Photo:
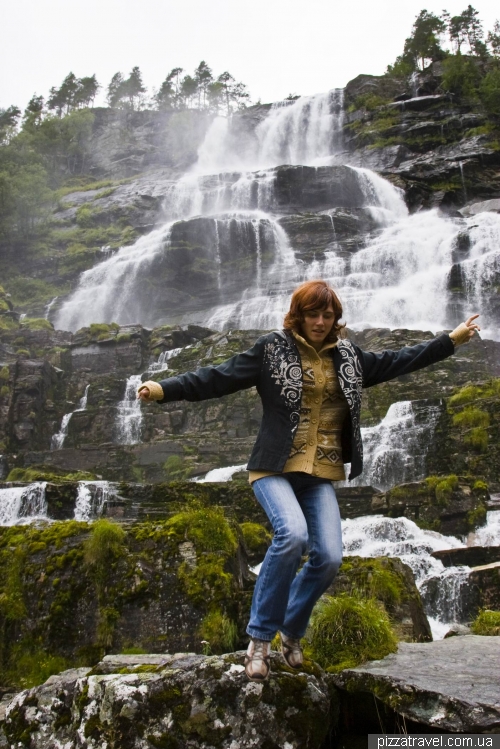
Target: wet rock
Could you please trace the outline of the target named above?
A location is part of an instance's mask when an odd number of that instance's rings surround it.
[[[490,200],[483,201],[464,206],[460,211],[462,215],[467,216],[472,216],[487,211],[496,212],[500,212],[500,199],[492,199]]]
[[[465,481],[437,477],[432,480],[402,484],[391,489],[385,494],[388,513],[391,517],[409,517],[422,527],[439,531],[445,535],[464,536],[470,531],[485,524],[486,518],[486,505],[487,493],[474,491]]]
[[[95,119],[93,124],[92,147],[88,169],[96,176],[112,177],[116,179],[125,178],[162,166],[177,170],[183,170],[196,160],[197,149],[203,138],[210,120],[204,112],[194,110],[180,113],[145,110],[135,111],[107,108],[94,108]]]
[[[500,729],[500,687],[498,679],[498,663],[499,645],[498,638],[468,635],[425,644],[400,643],[398,653],[354,669],[349,669],[330,677],[336,686],[361,698],[364,693],[370,693],[383,703],[392,707],[399,715],[436,730],[452,733],[497,733]]]
[[[427,642],[432,641],[431,631],[415,581],[413,573],[410,567],[397,558],[385,558],[369,559],[353,556],[346,556],[343,561],[337,577],[326,593],[334,596],[343,593],[351,594],[353,590],[377,599],[387,612],[398,639],[411,642]]]
[[[474,567],[491,564],[491,563],[500,562],[500,546],[494,546],[485,547],[477,546],[472,546],[463,548],[449,549],[432,552],[432,556],[441,561],[445,567],[461,565],[466,565],[470,567]]]
[[[67,748],[112,745],[141,749],[145,746],[167,746],[178,749],[215,746],[225,749],[249,749],[256,746],[285,747],[292,749],[319,749],[331,723],[335,723],[335,703],[323,672],[313,663],[297,674],[284,665],[281,656],[272,654],[270,679],[263,684],[249,682],[242,666],[244,652],[221,656],[204,656],[185,653],[155,657],[112,656],[99,664],[93,672],[71,671],[52,677],[43,685],[17,695],[6,709],[4,732],[13,746],[22,734],[34,749],[48,749],[56,744]]]
[[[484,609],[500,611],[500,560],[489,564],[473,567],[469,577],[469,583],[476,593],[477,599],[477,607],[470,619],[475,618],[480,609]]]
[[[424,111],[434,107],[437,104],[445,103],[449,101],[449,96],[442,94],[434,94],[428,95],[419,96],[387,104],[387,108],[396,109],[400,111]]]

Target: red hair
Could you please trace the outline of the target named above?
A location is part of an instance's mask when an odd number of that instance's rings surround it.
[[[329,334],[325,340],[329,342],[334,342],[341,336],[341,332],[345,325],[339,323],[343,313],[341,302],[335,292],[326,282],[319,280],[304,282],[293,292],[290,304],[290,308],[284,319],[284,328],[298,333],[302,333],[302,326],[305,316],[305,312],[313,310],[326,310],[331,303],[334,313],[334,324]]]

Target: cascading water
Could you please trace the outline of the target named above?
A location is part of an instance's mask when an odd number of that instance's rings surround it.
[[[378,425],[362,429],[364,460],[364,471],[358,478],[340,485],[356,486],[371,485],[381,490],[385,491],[399,483],[418,481],[426,476],[425,459],[441,410],[439,406],[424,406],[422,417],[417,420],[414,406],[411,401],[399,401],[390,406],[385,417]]]
[[[150,364],[147,371],[151,373],[160,372],[167,369],[167,364],[170,359],[178,355],[183,349],[181,347],[165,351],[160,354],[157,362]]]
[[[45,493],[46,489],[46,482],[35,482],[27,486],[19,487],[12,487],[0,489],[0,526],[9,526],[29,523],[39,519],[47,519],[47,506]]]
[[[87,385],[85,389],[84,394],[80,400],[78,408],[74,411],[64,415],[61,422],[60,431],[52,436],[51,441],[51,450],[58,450],[62,448],[68,433],[69,424],[72,417],[75,412],[83,411],[87,408],[89,385]]]
[[[75,508],[74,519],[80,521],[89,522],[102,516],[107,501],[110,494],[110,484],[106,481],[91,481],[87,482],[79,482],[78,487]]]
[[[319,165],[332,163],[334,153],[342,159],[343,91],[332,91],[275,105],[243,143],[237,129],[225,118],[215,118],[199,150],[197,164],[181,179],[165,186],[164,213],[169,222],[81,275],[78,288],[56,314],[56,326],[73,330],[93,322],[141,323],[149,327],[167,322],[197,322],[221,329],[234,324],[244,328],[264,328],[279,325],[291,291],[299,281],[322,276],[338,289],[350,328],[403,327],[436,331],[454,326],[462,315],[477,309],[499,317],[491,299],[500,279],[500,216],[482,213],[470,219],[445,218],[433,210],[409,216],[400,190],[368,170],[351,167],[364,198],[364,206],[379,229],[367,237],[361,250],[347,253],[336,247],[335,215],[329,211],[335,241],[308,264],[294,258],[294,247],[279,224],[281,208],[276,198],[276,167],[281,164]],[[457,265],[456,244],[465,231],[470,239],[470,249],[460,260],[459,272],[464,290],[458,304],[450,304],[450,276]],[[252,248],[254,272],[232,272],[245,266],[237,257],[250,223],[261,225]],[[199,223],[197,237],[181,235],[185,220],[206,216],[209,223]],[[172,289],[179,270],[186,262],[194,263],[189,291],[181,278],[173,293]],[[270,235],[284,234],[275,243],[262,242],[264,222],[273,226]],[[482,325],[485,337],[498,337],[495,323]],[[229,220],[233,227],[226,250],[221,237]],[[197,283],[196,264],[213,269]],[[274,262],[287,247],[288,266]],[[170,246],[171,233],[180,236],[175,248]],[[166,280],[156,288],[155,279],[162,276]],[[272,254],[273,260],[266,266],[262,260]],[[260,211],[252,219],[248,211]]]
[[[380,516],[373,516],[343,521],[343,546],[345,555],[352,554],[367,557],[377,557],[382,556],[397,557],[410,566],[414,574],[417,587],[421,590],[428,580],[438,577],[443,579],[442,596],[431,601],[432,605],[426,607],[434,638],[443,637],[456,615],[457,606],[453,599],[447,604],[450,587],[454,585],[452,570],[460,569],[458,576],[462,577],[463,568],[445,568],[441,562],[431,556],[431,552],[444,549],[458,548],[465,545],[455,537],[447,537],[435,532],[421,530],[415,523],[406,518],[393,519]]]
[[[357,555],[365,557],[397,557],[410,566],[414,574],[435,639],[442,638],[453,623],[466,621],[470,586],[468,580],[470,568],[465,566],[445,568],[441,561],[431,556],[434,551],[466,547],[464,542],[452,536],[446,536],[434,531],[422,530],[412,521],[407,518],[391,518],[380,516],[371,516],[343,521],[343,546],[345,555]],[[493,511],[488,513],[487,525],[477,531],[469,545],[500,545],[500,511]]]
[[[225,482],[231,480],[234,474],[242,471],[246,471],[246,464],[235,465],[214,469],[208,472],[204,477],[195,479],[196,483]]]
[[[142,374],[130,376],[126,382],[124,397],[122,401],[118,403],[116,419],[115,423],[116,443],[126,445],[139,443],[141,437],[142,419],[141,401],[137,399],[137,389],[140,385],[142,381]]]

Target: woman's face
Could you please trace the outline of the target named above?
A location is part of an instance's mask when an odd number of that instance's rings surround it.
[[[305,311],[301,329],[303,336],[313,347],[319,350],[327,337],[331,331],[335,321],[335,315],[331,304],[325,309],[321,310],[317,309]]]

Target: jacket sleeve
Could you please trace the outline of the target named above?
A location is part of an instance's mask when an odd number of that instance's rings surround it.
[[[236,355],[219,365],[203,367],[194,372],[189,372],[160,381],[165,398],[156,402],[163,403],[178,400],[197,401],[221,397],[228,394],[258,385],[264,349],[264,338],[262,337],[247,351]]]
[[[454,345],[448,334],[442,334],[437,337],[428,341],[409,347],[405,347],[397,351],[387,350],[380,353],[366,352],[356,347],[362,368],[363,376],[363,387],[367,388],[403,375],[408,374],[445,359],[454,353]]]

